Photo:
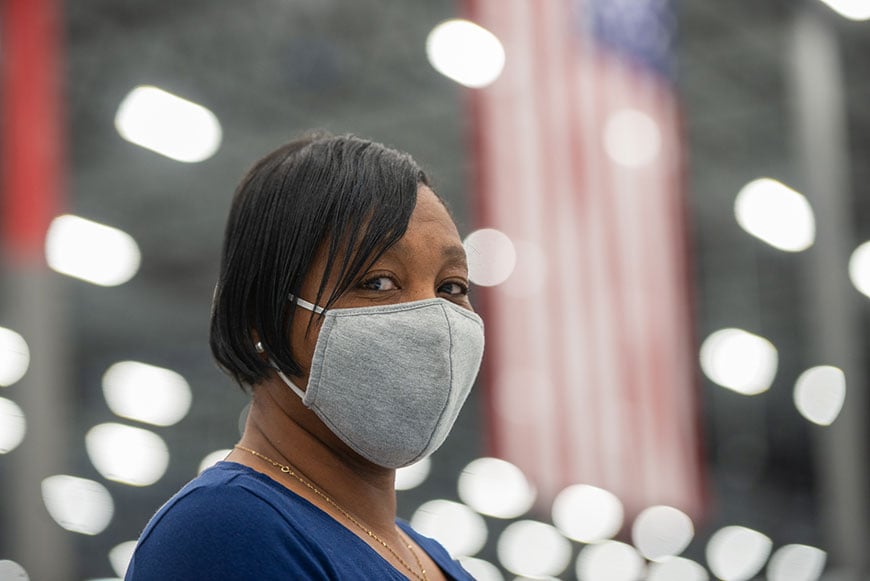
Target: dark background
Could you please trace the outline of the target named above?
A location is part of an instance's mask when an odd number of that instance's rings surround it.
[[[243,2],[92,0],[66,2],[65,28],[69,174],[67,202],[69,212],[122,229],[135,237],[144,255],[140,272],[120,287],[102,288],[57,275],[64,295],[72,349],[73,435],[69,452],[72,473],[103,482],[114,497],[117,512],[110,526],[94,538],[69,533],[77,554],[76,575],[83,579],[112,576],[106,554],[117,543],[134,539],[155,509],[190,477],[205,454],[234,444],[246,396],[213,366],[207,344],[208,314],[224,221],[235,184],[255,159],[308,128],[357,133],[409,152],[433,175],[437,191],[450,201],[463,234],[469,232],[470,160],[467,139],[465,90],[431,68],[424,52],[425,35],[440,21],[459,15],[454,2],[381,0],[247,0]],[[740,523],[765,532],[779,544],[798,541],[827,549],[820,518],[815,456],[817,429],[800,417],[791,401],[791,386],[807,364],[809,323],[802,254],[782,253],[747,235],[733,219],[733,197],[749,180],[768,175],[801,190],[804,178],[797,154],[787,72],[790,27],[801,2],[768,0],[682,1],[676,5],[678,20],[676,89],[683,99],[688,168],[687,204],[693,248],[696,335],[699,341],[720,327],[740,327],[766,336],[779,348],[779,370],[770,391],[752,399],[717,387],[698,373],[711,501],[709,521],[696,524],[699,533],[687,554],[703,562],[703,544],[715,528]],[[109,365],[130,358],[179,371],[192,386],[194,402],[189,415],[175,426],[153,429],[170,445],[169,471],[153,486],[138,488],[103,480],[89,462],[82,440],[90,426],[114,419],[103,398],[99,380]],[[112,124],[120,99],[139,84],[153,84],[208,107],[222,123],[224,142],[215,156],[198,164],[182,164],[123,141]],[[870,24],[847,21],[820,5],[806,3],[830,23],[840,43],[846,86],[852,216],[858,242],[870,238],[868,196],[870,137]],[[446,446],[433,459],[433,474],[419,489],[400,493],[400,514],[407,519],[425,499],[456,498],[455,480],[463,465],[484,453],[479,402],[474,395]],[[502,523],[489,518],[490,539],[481,556],[496,563],[495,542]],[[14,558],[4,549],[15,530],[0,527],[0,558]]]

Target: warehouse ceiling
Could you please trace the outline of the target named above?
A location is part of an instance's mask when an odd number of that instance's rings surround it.
[[[436,189],[451,202],[463,232],[469,231],[470,159],[466,136],[466,91],[430,67],[424,51],[425,36],[439,22],[458,15],[457,5],[447,0],[248,0],[244,2],[93,0],[66,2],[66,76],[69,176],[66,204],[70,212],[124,230],[136,240],[142,252],[142,270],[126,285],[104,288],[62,278],[74,377],[74,436],[81,437],[96,423],[112,421],[100,388],[101,375],[115,361],[138,360],[175,370],[190,382],[195,402],[188,417],[173,427],[158,430],[173,452],[168,473],[157,485],[141,488],[112,484],[119,515],[102,536],[76,538],[81,578],[110,576],[106,552],[121,541],[134,539],[151,512],[189,477],[205,453],[233,445],[246,396],[214,368],[207,346],[208,314],[225,218],[235,184],[255,159],[308,128],[357,133],[410,152],[434,175]],[[687,205],[693,241],[696,333],[699,341],[715,329],[736,325],[765,335],[780,349],[780,369],[772,390],[759,401],[721,390],[699,375],[714,509],[707,527],[747,520],[768,531],[798,530],[803,543],[823,543],[816,513],[812,430],[792,411],[789,387],[806,364],[807,304],[800,285],[805,269],[800,256],[776,251],[745,234],[733,219],[734,196],[749,180],[770,175],[799,189],[806,179],[799,159],[788,72],[792,24],[801,3],[780,0],[684,1],[678,3],[677,89],[683,102],[687,153]],[[216,155],[201,163],[182,164],[122,140],[112,123],[119,104],[131,88],[152,84],[209,108],[221,122],[224,140]],[[819,4],[807,2],[833,28],[841,50],[847,111],[854,243],[870,238],[870,106],[870,24],[846,21]],[[481,452],[476,402],[464,414],[452,452],[455,471]],[[410,511],[430,494],[451,494],[456,473],[435,474],[425,488],[402,494],[403,511]],[[83,451],[72,454],[72,471],[99,479]],[[738,434],[734,416],[754,418]],[[494,560],[494,540],[485,549]]]

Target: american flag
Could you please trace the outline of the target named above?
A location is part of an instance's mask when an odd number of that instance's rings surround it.
[[[505,47],[506,65],[497,82],[470,95],[478,227],[498,229],[512,239],[517,255],[517,267],[504,283],[485,290],[482,303],[487,325],[487,351],[484,372],[491,452],[518,465],[537,486],[542,509],[564,486],[579,483],[604,487],[622,500],[628,516],[654,504],[668,504],[698,517],[704,504],[687,248],[680,110],[673,84],[671,53],[674,17],[666,0],[464,0],[466,17],[494,33]]]

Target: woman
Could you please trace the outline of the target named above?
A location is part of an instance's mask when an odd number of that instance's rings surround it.
[[[444,441],[476,377],[483,350],[483,324],[469,304],[466,255],[448,210],[428,185],[427,177],[410,157],[379,144],[352,137],[313,136],[289,143],[258,162],[237,189],[229,216],[211,322],[211,348],[221,367],[253,395],[244,435],[227,459],[193,480],[160,509],[143,532],[127,572],[129,580],[216,579],[470,579],[469,575],[437,544],[396,519],[395,470],[431,454]]]

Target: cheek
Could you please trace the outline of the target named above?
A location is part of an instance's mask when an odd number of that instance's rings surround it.
[[[321,325],[321,318],[303,310],[297,310],[291,329],[290,336],[290,347],[294,357],[299,364],[302,370],[302,377],[307,381],[314,352]]]

